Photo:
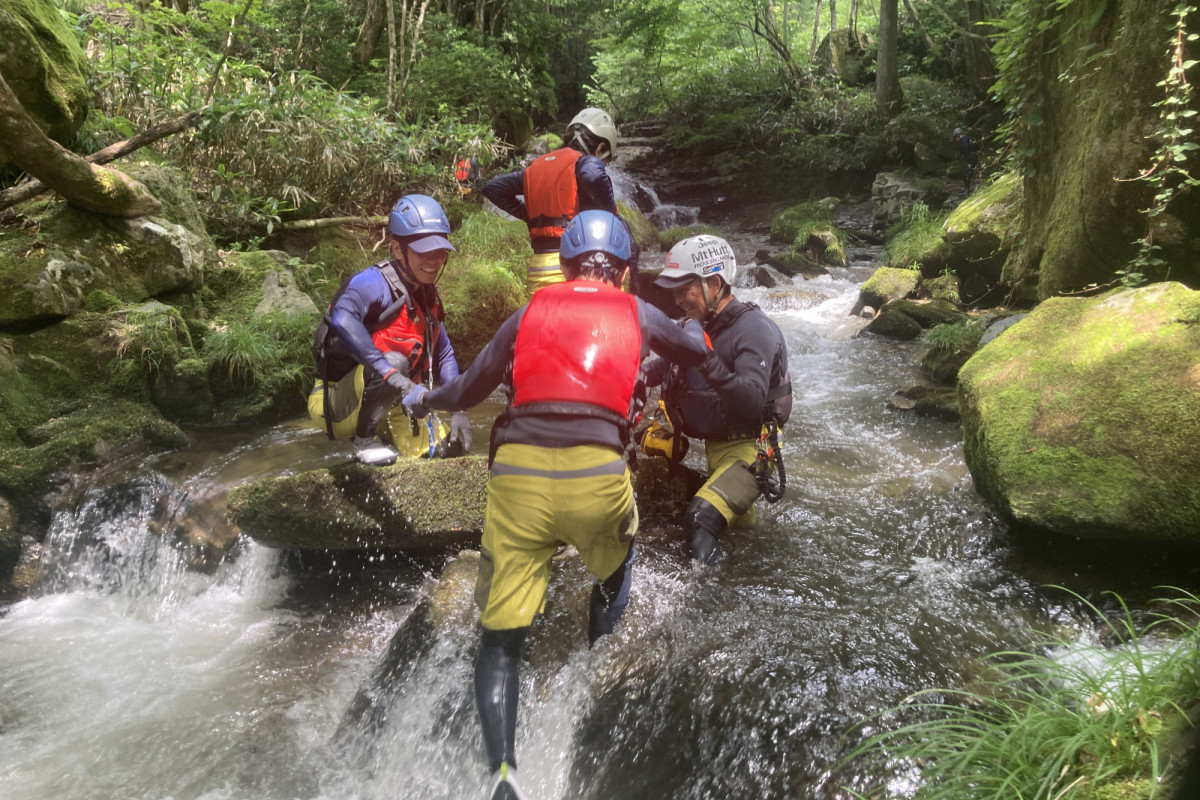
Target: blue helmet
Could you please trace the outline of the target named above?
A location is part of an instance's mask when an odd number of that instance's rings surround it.
[[[410,194],[402,197],[395,203],[389,216],[388,229],[393,236],[405,239],[407,243],[413,250],[423,253],[438,249],[455,250],[446,237],[451,231],[448,218],[438,202],[431,197],[420,194]]]
[[[591,263],[605,268],[605,277],[613,281],[617,271],[624,269],[635,249],[627,226],[624,221],[611,212],[590,210],[581,212],[567,224],[558,248],[558,258],[568,270],[574,272]],[[602,257],[596,258],[595,253],[603,253]]]

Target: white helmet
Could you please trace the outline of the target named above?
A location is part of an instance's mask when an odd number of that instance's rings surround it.
[[[694,277],[705,278],[716,275],[721,278],[727,286],[731,287],[737,271],[736,259],[730,244],[721,237],[704,234],[681,240],[669,251],[664,268],[654,283],[662,288],[673,289],[686,283]]]
[[[618,138],[618,131],[610,115],[601,109],[597,108],[585,108],[576,114],[567,127],[568,134],[575,132],[576,126],[580,126],[608,144],[609,149],[608,158],[615,158]]]

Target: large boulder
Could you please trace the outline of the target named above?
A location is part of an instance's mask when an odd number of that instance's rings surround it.
[[[137,303],[156,296],[198,291],[204,284],[204,268],[217,262],[217,251],[194,210],[194,196],[180,190],[178,197],[190,197],[190,203],[169,203],[165,208],[172,217],[141,217],[130,219],[100,217],[51,199],[35,200],[19,205],[17,222],[0,229],[0,326],[34,327],[73,315],[85,308],[88,295],[99,292],[127,303]],[[178,181],[184,180],[176,172],[160,169],[154,173],[162,182],[169,173]]]
[[[964,456],[980,492],[1016,527],[1082,538],[1147,542],[1200,543],[1200,494],[1195,483],[1200,447],[1200,294],[1174,282],[1116,291],[1097,298],[1058,298],[1047,300],[976,353],[960,371],[958,390],[964,437]]]
[[[52,0],[6,0],[0,7],[0,72],[28,114],[49,137],[65,146],[71,143],[86,117],[89,105],[89,92],[86,83],[86,59],[75,35],[63,18]],[[8,163],[8,149],[0,147],[0,167]]]

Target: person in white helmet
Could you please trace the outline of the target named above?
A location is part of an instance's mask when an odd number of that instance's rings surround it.
[[[733,521],[740,519],[749,524],[754,521],[753,505],[760,491],[752,469],[757,456],[758,440],[765,423],[785,424],[791,409],[791,387],[786,348],[780,329],[756,304],[736,300],[731,291],[737,265],[731,246],[719,236],[701,235],[682,240],[673,247],[655,284],[672,292],[675,304],[691,319],[701,322],[714,350],[701,367],[670,366],[661,391],[669,416],[678,433],[704,441],[709,477],[688,506],[684,521],[693,560],[713,564],[722,557],[718,539]],[[652,383],[660,379],[666,365],[660,364],[651,377]]]
[[[504,174],[490,180],[482,190],[483,195],[498,207],[527,224],[534,254],[527,270],[527,288],[531,294],[543,286],[564,281],[559,260],[560,239],[568,222],[584,210],[602,210],[619,216],[612,184],[604,165],[616,156],[618,132],[609,113],[597,108],[585,108],[568,123],[563,147],[540,157],[524,169]],[[637,276],[638,251],[635,243],[630,265],[632,280]]]

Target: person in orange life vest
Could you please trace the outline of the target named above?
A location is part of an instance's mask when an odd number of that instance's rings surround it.
[[[520,797],[516,775],[515,740],[520,646],[534,616],[543,610],[552,557],[561,544],[572,544],[595,579],[589,606],[588,643],[612,631],[624,612],[631,581],[637,514],[625,451],[629,441],[630,415],[642,360],[651,349],[672,361],[693,366],[704,362],[708,354],[700,324],[688,319],[681,328],[658,309],[619,289],[627,271],[632,238],[625,223],[608,211],[581,211],[566,227],[561,244],[563,283],[546,286],[504,323],[465,373],[432,391],[418,386],[403,399],[418,417],[427,409],[464,409],[483,401],[503,381],[509,389],[509,405],[494,424],[484,532],[475,596],[482,609],[482,641],[475,672],[475,691],[492,777],[492,799]]]
[[[609,114],[598,108],[588,108],[579,112],[568,125],[564,146],[538,158],[525,169],[504,174],[490,180],[482,189],[484,196],[502,210],[527,224],[534,254],[527,270],[527,289],[531,294],[543,286],[564,281],[563,274],[559,268],[560,237],[567,223],[583,210],[604,210],[618,216],[615,194],[604,164],[615,158],[618,132]],[[632,279],[637,279],[638,246],[633,243],[630,265]]]
[[[340,287],[317,330],[313,349],[318,365],[317,383],[309,399],[309,416],[324,426],[330,438],[353,435],[354,454],[361,463],[378,466],[394,463],[398,451],[376,434],[382,418],[417,384],[434,376],[443,384],[459,375],[459,367],[442,321],[443,311],[436,284],[453,248],[449,241],[450,226],[444,211],[432,197],[413,194],[398,199],[389,216],[391,258],[354,274]],[[471,429],[465,413],[452,416],[450,438],[470,451]]]

